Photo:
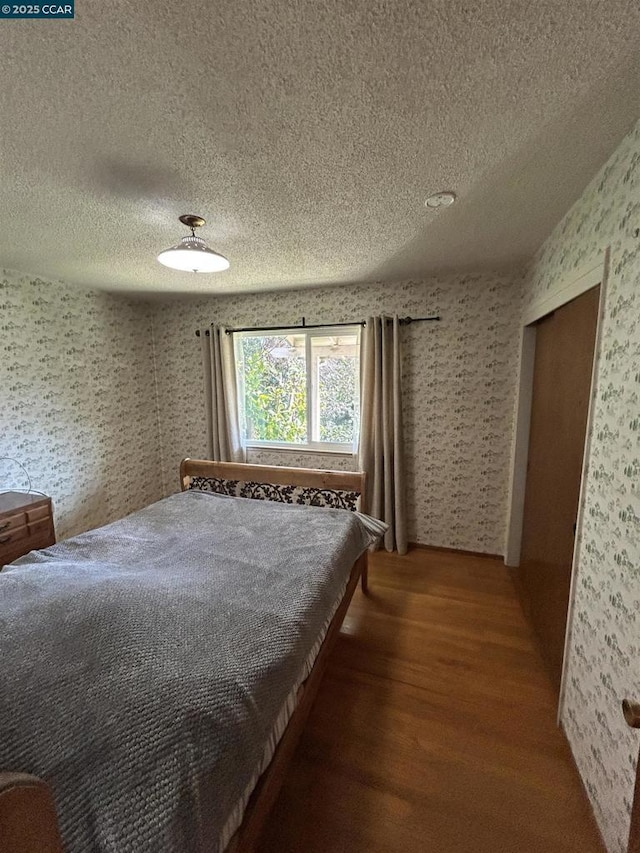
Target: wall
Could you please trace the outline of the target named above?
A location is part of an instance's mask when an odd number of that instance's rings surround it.
[[[165,462],[164,487],[167,492],[178,489],[178,465],[181,457],[206,455],[201,347],[194,331],[213,322],[234,326],[295,324],[304,316],[308,323],[352,321],[381,312],[418,316],[441,314],[441,323],[414,324],[404,329],[404,414],[408,488],[409,537],[411,541],[502,554],[515,386],[520,304],[520,279],[466,276],[420,282],[409,282],[212,298],[198,301],[166,301],[156,306],[154,316],[161,436]],[[253,452],[250,461],[337,468],[353,467],[353,457],[269,452]]]
[[[28,468],[34,487],[54,497],[56,531],[60,538],[112,521],[161,497],[160,459],[154,379],[152,331],[148,307],[127,300],[5,271],[0,278],[0,456],[14,456]],[[27,485],[19,467],[0,459],[0,490]]]
[[[626,727],[619,706],[625,695],[640,700],[640,444],[640,240],[632,233],[640,224],[640,124],[635,127],[538,252],[525,282],[525,306],[548,297],[560,284],[571,280],[571,272],[611,244],[611,266],[603,325],[590,457],[588,461],[584,525],[578,549],[574,619],[570,642],[567,685],[562,720],[610,853],[625,852],[640,736]]]

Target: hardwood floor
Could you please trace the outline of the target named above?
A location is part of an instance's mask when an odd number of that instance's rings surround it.
[[[413,549],[406,557],[376,553],[370,564],[370,596],[356,594],[283,789],[266,828],[259,853],[539,853],[599,853],[603,850],[562,733],[556,728],[553,691],[521,611],[509,573],[498,559]]]

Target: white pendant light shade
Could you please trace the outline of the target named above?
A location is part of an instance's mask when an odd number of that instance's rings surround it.
[[[194,228],[206,223],[201,217],[190,215],[179,216],[181,222],[191,228],[192,234],[182,238],[178,244],[161,252],[158,256],[158,261],[164,265],[173,269],[192,272],[217,272],[229,269],[230,263],[226,258],[208,247],[202,238],[195,236]]]
[[[158,255],[158,261],[168,267],[179,270],[198,272],[215,272],[227,269],[230,265],[228,260],[223,256],[208,248],[204,240],[195,236],[184,236],[177,245],[162,252]]]

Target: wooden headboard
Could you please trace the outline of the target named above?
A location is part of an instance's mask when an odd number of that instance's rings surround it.
[[[234,496],[289,503],[304,504],[365,511],[364,502],[366,475],[362,472],[348,472],[288,467],[219,462],[186,458],[180,463],[181,490],[196,489]]]

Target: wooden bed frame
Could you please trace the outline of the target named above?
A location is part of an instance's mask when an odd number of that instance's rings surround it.
[[[224,853],[254,853],[267,816],[275,802],[318,689],[329,658],[359,579],[365,592],[367,588],[367,551],[353,565],[344,596],[330,624],[311,672],[299,690],[298,702],[270,763],[260,778],[249,800],[242,823]],[[29,774],[13,772],[0,772],[0,850],[4,853],[65,853],[59,830],[52,792],[45,781]],[[357,492],[360,496],[360,507],[362,511],[365,492],[365,473],[251,465],[184,459],[180,467],[180,480],[183,491],[191,487],[192,478],[199,477],[247,483],[302,487],[319,491]]]

